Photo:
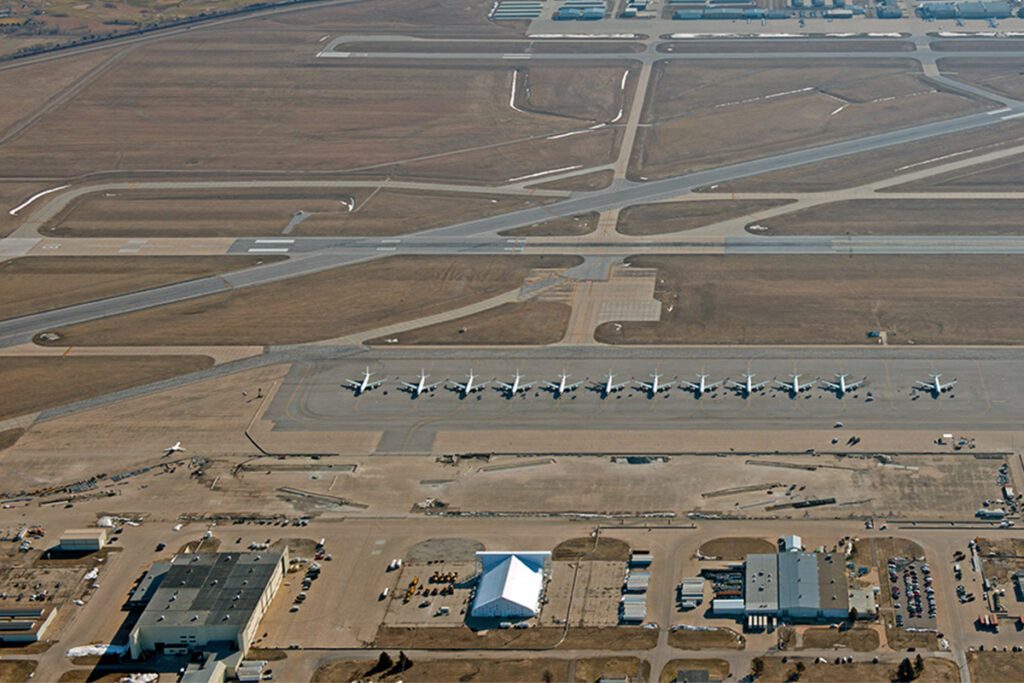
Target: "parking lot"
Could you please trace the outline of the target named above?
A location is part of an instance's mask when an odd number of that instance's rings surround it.
[[[888,563],[895,626],[899,628],[911,629],[936,629],[936,603],[934,581],[931,575],[931,568],[928,563],[896,558],[891,558]]]

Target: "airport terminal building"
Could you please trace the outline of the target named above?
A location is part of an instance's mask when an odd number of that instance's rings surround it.
[[[157,651],[178,652],[217,651],[236,654],[239,660],[249,648],[260,622],[282,581],[288,566],[287,550],[274,552],[254,553],[210,553],[177,555],[171,562],[129,636],[129,642],[132,660]]]

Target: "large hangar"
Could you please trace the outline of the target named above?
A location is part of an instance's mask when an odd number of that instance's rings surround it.
[[[275,553],[219,553],[185,554],[176,556],[129,636],[131,656],[134,660],[154,651],[224,651],[246,653],[259,624],[287,571],[288,559],[286,549]]]
[[[538,615],[550,552],[477,552],[476,557],[480,567],[480,576],[470,613],[472,617],[501,617],[528,618]]]

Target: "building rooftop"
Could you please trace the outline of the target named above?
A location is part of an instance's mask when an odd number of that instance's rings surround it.
[[[745,607],[748,612],[774,612],[778,610],[779,603],[778,582],[778,565],[777,554],[748,554],[745,569],[744,585]]]
[[[257,605],[283,555],[283,551],[258,553],[208,553],[179,555],[175,557],[140,618],[138,625],[211,625],[235,622],[241,626],[245,624]]]
[[[819,607],[818,561],[814,553],[800,551],[777,554],[778,568],[778,603],[783,613],[807,610],[815,613]]]
[[[820,606],[822,610],[835,610],[848,612],[850,606],[848,584],[842,556],[827,554],[819,554],[817,558],[818,564],[818,590],[820,598]]]

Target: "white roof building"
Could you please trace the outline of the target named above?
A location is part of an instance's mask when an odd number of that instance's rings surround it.
[[[476,556],[481,565],[481,573],[470,613],[474,617],[519,617],[526,618],[534,616],[539,612],[539,605],[545,579],[545,565],[550,557],[550,552],[477,552]]]
[[[797,552],[803,550],[802,537],[795,535],[788,535],[784,537],[784,547],[786,552]]]

